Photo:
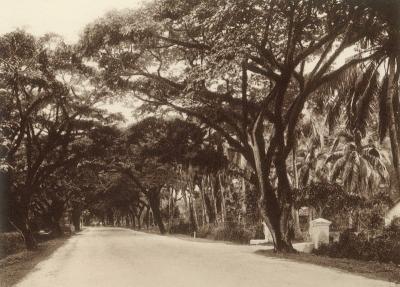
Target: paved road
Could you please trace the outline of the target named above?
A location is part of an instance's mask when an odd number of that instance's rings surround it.
[[[244,286],[248,287],[267,286],[338,286],[342,287],[349,286],[395,286],[387,282],[371,280],[330,269],[273,258],[267,258],[253,253],[260,247],[234,245],[221,243],[192,241],[163,236],[153,235],[117,228],[88,228],[80,234],[69,239],[67,243],[56,251],[48,260],[41,262],[17,287],[75,287],[79,286],[86,287],[114,287],[133,286],[148,287],[152,286],[161,287],[212,287],[228,287]]]

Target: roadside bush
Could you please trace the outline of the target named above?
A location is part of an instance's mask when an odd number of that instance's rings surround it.
[[[207,238],[213,240],[225,241],[229,241],[244,244],[248,244],[250,240],[255,238],[264,239],[264,236],[262,231],[262,227],[258,226],[246,228],[233,222],[231,223],[227,223],[222,226],[207,225],[199,227],[196,233],[196,237],[201,238]],[[193,235],[193,229],[189,223],[181,222],[179,224],[171,226],[170,233],[180,234]]]
[[[344,232],[340,237],[339,242],[333,243],[329,245],[322,246],[318,249],[314,251],[315,254],[320,255],[325,255],[337,258],[348,258],[367,261],[392,262],[396,264],[400,264],[400,227],[392,226],[389,228],[384,230],[379,236],[369,237],[364,233],[357,234],[349,230]]]
[[[396,229],[396,227],[400,229],[400,217],[395,217],[392,221],[392,230],[393,228]]]
[[[204,227],[199,227],[199,228],[196,233],[196,236],[200,238],[208,238],[212,232],[213,230],[214,229],[210,226],[205,225]]]
[[[21,235],[17,232],[9,232],[5,233],[0,233],[0,258],[6,257],[8,255],[21,251],[25,249],[24,241]]]
[[[265,239],[265,234],[264,236],[263,228],[262,224],[259,224],[255,225],[253,229],[254,229],[254,239]]]
[[[215,240],[228,241],[245,244],[249,243],[250,239],[254,238],[254,232],[241,226],[236,225],[232,224],[228,224],[228,225],[216,228],[212,231],[210,236]]]
[[[192,230],[191,225],[189,223],[183,222],[179,222],[179,224],[171,226],[170,232],[176,234],[190,234]]]

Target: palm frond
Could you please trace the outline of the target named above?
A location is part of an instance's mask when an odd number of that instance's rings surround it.
[[[378,91],[379,86],[378,83],[378,76],[379,76],[376,70],[371,77],[369,81],[368,86],[364,91],[362,95],[359,99],[356,105],[356,116],[354,125],[355,129],[359,130],[365,137],[366,133],[367,122],[372,111],[373,100]]]
[[[347,92],[340,91],[336,96],[332,102],[328,104],[328,108],[326,120],[325,124],[327,125],[329,130],[329,134],[332,134],[335,128],[338,124],[339,123],[342,112],[343,107],[346,101],[345,100],[347,96]]]
[[[354,136],[347,131],[343,130],[339,132],[338,132],[336,137],[333,142],[332,145],[330,152],[331,154],[335,153],[338,147],[341,140],[342,138],[347,143],[353,142],[354,140]]]
[[[384,183],[388,183],[389,181],[390,176],[386,166],[380,158],[372,156],[364,156],[369,163],[372,167],[372,169],[376,171],[380,177],[380,178]]]
[[[353,94],[359,72],[359,67],[354,66],[339,74],[338,73],[337,77],[323,85],[317,92],[322,95],[326,98],[326,94],[331,95],[331,97],[326,106],[327,110],[327,115],[325,123],[329,129],[329,133],[332,134],[339,121],[342,114],[343,108],[347,102],[348,98]]]
[[[371,79],[375,73],[376,67],[374,63],[371,63],[367,68],[367,70],[363,73],[359,73],[359,74],[354,87],[349,90],[349,94],[346,107],[347,123],[347,128],[352,131],[356,128],[357,110],[357,106],[360,99],[362,98],[369,86]]]
[[[352,107],[352,111],[355,115],[357,107],[356,104],[362,96],[368,87],[371,79],[374,75],[375,73],[376,67],[374,63],[371,63],[367,68],[367,69],[364,74],[360,75],[360,76],[356,85],[356,87],[354,95],[354,101]]]
[[[344,156],[344,152],[342,151],[338,151],[336,152],[335,152],[329,155],[327,159],[326,158],[325,163],[334,162],[340,158]]]

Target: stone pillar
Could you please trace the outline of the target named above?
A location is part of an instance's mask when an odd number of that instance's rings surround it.
[[[320,245],[325,244],[329,244],[329,228],[332,222],[322,218],[318,218],[316,219],[311,221],[310,228],[309,233],[310,231],[310,236],[315,248],[317,249]]]

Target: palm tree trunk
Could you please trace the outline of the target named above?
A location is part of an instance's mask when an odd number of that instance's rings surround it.
[[[161,234],[165,234],[166,231],[162,219],[160,208],[161,199],[160,197],[161,187],[153,187],[147,192],[149,202],[153,215],[153,220],[155,221],[159,228]]]
[[[173,189],[171,186],[169,189],[169,193],[168,210],[168,233],[170,233],[172,225],[173,217],[174,204],[173,193]]]
[[[194,198],[192,195],[190,198],[189,196],[189,200],[190,218],[190,222],[192,226],[192,230],[195,231],[199,230],[198,229],[197,211],[196,213],[196,211]]]
[[[219,174],[220,191],[221,193],[221,221],[224,225],[226,218],[226,213],[225,196],[225,189],[223,179],[221,174]]]
[[[302,234],[300,226],[299,216],[299,212],[293,205],[292,210],[292,215],[294,222],[294,227],[295,237],[297,238],[301,238],[302,236]],[[295,145],[294,143],[292,152],[293,156],[293,163],[294,183],[294,187],[297,189],[299,186],[298,174],[297,165],[297,158],[296,154],[297,148],[297,142],[295,139]]]
[[[202,216],[202,226],[204,227],[205,224],[209,224],[209,218],[207,209],[205,195],[206,197],[206,189],[207,185],[206,182],[206,178],[204,174],[202,177],[201,187],[200,190],[201,194]]]
[[[392,158],[393,165],[395,173],[395,177],[397,182],[397,194],[400,194],[400,163],[399,152],[400,154],[399,146],[399,142],[398,140],[399,136],[397,133],[393,101],[396,95],[395,76],[396,63],[395,56],[391,56],[389,59],[389,72],[388,89],[387,106],[389,113],[389,124],[388,122],[390,140],[391,144]]]
[[[218,226],[218,214],[217,203],[215,193],[215,185],[214,176],[212,175],[210,176],[209,174],[209,182],[211,190],[212,202],[214,213],[214,224],[217,224]]]

